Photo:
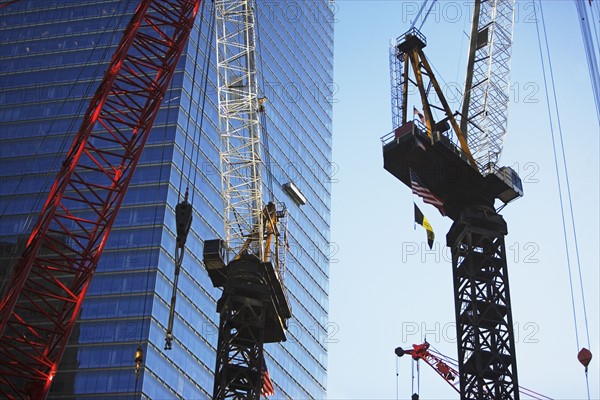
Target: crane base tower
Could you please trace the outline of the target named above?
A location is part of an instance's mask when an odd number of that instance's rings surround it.
[[[244,254],[226,264],[225,255],[225,243],[221,240],[207,240],[204,249],[204,264],[215,287],[223,287],[223,293],[217,304],[217,310],[220,315],[219,333],[216,356],[215,381],[213,400],[230,399],[259,400],[262,382],[261,375],[264,361],[262,344],[286,341],[287,320],[291,317],[291,311],[274,267],[270,262],[261,262],[259,258],[251,254]]]
[[[505,221],[494,209],[494,199],[499,199],[505,203],[522,196],[521,180],[511,168],[493,168],[491,173],[484,175],[470,165],[466,156],[459,147],[453,144],[447,134],[437,131],[430,136],[422,125],[410,120],[382,139],[383,143],[384,168],[411,188],[410,171],[414,171],[429,190],[443,201],[446,213],[454,222],[447,236],[447,243],[452,252],[458,356],[460,376],[461,398],[468,399],[492,398],[497,399],[519,399],[516,365],[515,346],[509,290],[504,236],[508,233]]]
[[[462,213],[460,218],[454,222],[447,236],[447,245],[451,248],[454,286],[459,368],[462,378],[460,384],[463,398],[472,399],[484,398],[505,399],[519,399],[516,369],[516,359],[504,237],[507,233],[506,223],[502,217],[493,210],[482,208],[466,208]]]

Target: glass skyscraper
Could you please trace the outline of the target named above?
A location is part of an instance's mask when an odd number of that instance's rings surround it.
[[[202,264],[203,241],[223,236],[223,208],[219,170],[219,145],[214,35],[212,31],[213,3],[204,1],[173,80],[149,138],[85,300],[78,320],[51,391],[50,398],[95,398],[203,399],[212,396],[218,317],[215,304],[221,292],[214,288]],[[258,50],[259,90],[268,100],[266,134],[263,130],[264,192],[287,205],[289,252],[284,280],[292,310],[287,343],[265,345],[266,361],[276,389],[275,398],[326,398],[327,342],[333,332],[328,321],[328,268],[331,183],[335,169],[331,161],[333,82],[333,11],[329,0],[257,0],[256,9]],[[20,0],[0,9],[0,284],[3,292],[12,266],[37,216],[90,99],[138,2],[107,0]],[[174,209],[188,186],[195,214],[180,277],[172,350],[163,350],[174,271],[175,227]],[[282,185],[292,182],[307,200],[304,205],[288,196]],[[140,345],[145,357],[138,377],[135,372],[134,353]]]

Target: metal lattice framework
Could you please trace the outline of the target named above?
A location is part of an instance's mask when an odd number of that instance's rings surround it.
[[[430,64],[422,50],[426,45],[426,40],[423,34],[415,28],[412,28],[403,35],[397,39],[396,43],[390,51],[391,88],[393,122],[394,130],[407,122],[407,108],[409,92],[409,83],[415,86],[419,93],[423,112],[423,124],[427,133],[431,138],[439,129],[433,115],[433,109],[443,112],[445,116],[444,120],[449,122],[448,128],[443,131],[444,136],[451,140],[458,140],[457,144],[473,167],[477,166],[476,162],[471,153],[466,139],[460,128],[437,80]],[[434,90],[437,100],[430,99],[430,88]]]
[[[492,211],[472,210],[465,210],[459,221],[455,221],[447,237],[452,252],[458,356],[460,376],[460,391],[462,399],[477,399],[488,397],[495,399],[519,399],[515,346],[504,237],[507,233],[506,224],[501,216]]]
[[[256,77],[255,54],[255,39],[253,2],[246,0],[215,0],[216,18],[217,62],[220,130],[220,158],[225,214],[225,240],[231,252],[236,255],[249,244],[250,248],[260,259],[264,261],[264,224],[262,216],[262,184],[261,169],[258,91]]]
[[[438,353],[429,350],[430,344],[426,341],[422,344],[414,344],[412,349],[395,348],[395,352],[398,357],[401,357],[406,354],[410,355],[412,359],[417,361],[422,360],[426,363],[452,387],[456,391],[460,394],[459,387],[459,371],[453,366],[454,362]]]
[[[264,99],[258,98],[254,9],[254,2],[249,0],[215,0],[216,24],[219,123],[220,121],[220,159],[224,204],[225,243],[231,255],[225,260],[205,251],[205,265],[214,285],[223,287],[223,294],[217,304],[220,320],[213,399],[259,399],[262,385],[263,344],[285,341],[286,320],[292,317],[281,281],[286,246],[280,239],[285,230],[281,231],[278,223],[285,217],[285,209],[278,210],[273,199],[263,207],[262,196],[262,171],[260,119],[264,114]],[[274,254],[270,251],[274,240]]]
[[[404,79],[404,69],[405,71],[404,61],[405,57],[398,48],[398,43],[392,43],[390,46],[390,72],[392,115],[392,122],[393,126],[392,130],[394,130],[401,126],[406,120],[406,107],[403,103],[405,89],[405,85],[409,84]]]
[[[476,0],[474,10],[469,58],[467,68],[462,113],[461,130],[467,137],[469,147],[482,172],[491,172],[500,157],[507,128],[508,106],[510,94],[510,83],[509,79],[514,19],[514,0]]]
[[[284,282],[286,270],[289,243],[288,240],[288,231],[287,210],[282,202],[277,213],[277,221],[278,233],[275,237],[275,255],[273,259],[274,266],[280,282]]]
[[[200,0],[143,0],[127,27],[100,85],[87,109],[81,126],[54,183],[27,244],[25,252],[15,268],[15,274],[0,305],[0,398],[45,398],[61,360],[70,334],[73,329],[85,295],[151,128],[187,40],[200,4]]]
[[[441,177],[435,177],[430,180],[433,192],[446,200],[445,207],[454,222],[446,240],[452,251],[457,340],[460,380],[460,394],[462,399],[480,399],[488,396],[495,399],[518,399],[517,371],[504,238],[507,232],[505,221],[495,212],[493,204],[498,195],[488,183],[499,176],[485,172],[496,172],[495,164],[499,156],[506,127],[508,96],[508,79],[512,30],[513,1],[475,1],[473,30],[461,127],[457,122],[422,50],[426,45],[424,36],[413,28],[400,37],[391,53],[392,105],[395,130],[395,143],[384,145],[384,167],[410,187],[413,181],[407,175],[412,163],[428,169],[440,161],[447,168],[463,168],[465,160],[480,172],[472,171],[464,174],[451,185]],[[416,146],[404,127],[407,123],[407,100],[409,83],[418,88],[423,113],[417,114],[431,140],[431,146]],[[441,106],[429,100],[430,88],[434,89]],[[521,188],[518,175],[507,188]],[[433,110],[443,111],[444,117],[438,121],[434,119]],[[458,140],[460,147],[451,139],[451,131]],[[523,195],[521,190],[513,190],[516,196]]]
[[[240,286],[248,287],[248,282],[245,276],[238,287],[231,281],[219,302],[220,314],[219,336],[217,346],[217,357],[214,386],[213,399],[218,400],[234,399],[243,400],[259,400],[262,386],[261,373],[263,362],[263,347],[268,297],[263,294],[239,295]],[[253,283],[252,286],[260,287],[260,284]]]

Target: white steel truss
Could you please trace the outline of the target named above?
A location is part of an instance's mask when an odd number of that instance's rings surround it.
[[[499,160],[507,127],[507,117],[510,92],[510,83],[509,79],[514,18],[514,6],[515,0],[477,0],[480,10],[479,15],[474,16],[473,24],[477,24],[472,31],[470,60],[472,61],[472,77],[468,72],[465,88],[461,129],[467,136],[469,147],[482,173],[491,173]]]
[[[404,71],[404,54],[402,54],[398,48],[400,37],[396,42],[390,44],[390,72],[392,108],[392,114],[393,130],[394,130],[402,125],[406,118],[406,111],[403,106],[404,90],[404,79],[403,75]]]
[[[220,163],[224,204],[226,242],[234,257],[246,248],[264,261],[264,223],[262,215],[262,188],[260,146],[259,110],[255,58],[255,26],[253,4],[252,0],[215,0],[216,28],[219,115],[220,127]]]

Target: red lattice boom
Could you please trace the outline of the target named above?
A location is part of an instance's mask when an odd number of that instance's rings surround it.
[[[23,255],[16,267],[6,294],[0,304],[0,394],[10,398],[45,398],[62,357],[86,292],[137,163],[189,35],[201,0],[142,0],[129,23],[99,87],[91,101],[79,130],[47,198]]]

